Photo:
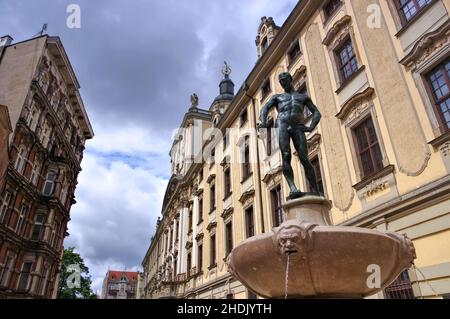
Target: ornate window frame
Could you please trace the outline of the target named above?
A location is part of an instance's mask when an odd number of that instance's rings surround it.
[[[439,116],[436,112],[433,94],[428,82],[427,75],[437,66],[450,56],[450,20],[437,30],[428,33],[424,35],[419,39],[411,50],[400,62],[405,67],[406,71],[410,71],[418,89],[427,113],[434,135],[434,139],[428,143],[437,149],[445,142],[450,140],[450,132],[442,130],[438,117]]]
[[[332,26],[323,40],[323,44],[327,47],[333,67],[333,72],[335,77],[337,90],[336,93],[340,92],[358,75],[365,69],[359,50],[354,31],[352,19],[349,15],[345,15]],[[350,39],[353,48],[358,65],[358,70],[346,79],[342,78],[339,68],[340,63],[336,51],[345,44]]]
[[[378,121],[378,117],[376,113],[373,100],[375,95],[375,90],[370,87],[362,92],[355,95],[345,103],[340,112],[336,115],[341,121],[344,124],[351,151],[352,159],[354,164],[357,182],[358,184],[365,179],[363,176],[360,162],[353,135],[353,129],[367,119],[371,118],[375,129],[382,157],[383,167],[386,167],[390,165],[385,146],[384,141]]]

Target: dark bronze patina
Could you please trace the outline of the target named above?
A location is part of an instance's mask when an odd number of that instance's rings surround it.
[[[289,199],[295,199],[307,195],[313,195],[322,196],[319,191],[314,169],[308,157],[308,147],[305,133],[314,131],[321,119],[321,114],[316,106],[307,94],[302,94],[296,91],[292,84],[293,78],[288,72],[279,74],[279,81],[286,93],[274,95],[262,109],[258,129],[262,129],[267,128],[267,117],[270,110],[274,107],[277,109],[278,113],[277,125],[280,149],[282,153],[283,165],[283,173],[287,181],[290,188],[290,194]],[[291,164],[292,157],[290,143],[291,139],[292,140],[300,160],[304,168],[306,176],[311,186],[312,193],[303,193],[295,186],[293,170]],[[304,114],[305,106],[309,109],[312,114],[312,120],[311,125],[307,128]]]

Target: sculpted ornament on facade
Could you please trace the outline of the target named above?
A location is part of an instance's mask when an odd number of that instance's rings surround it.
[[[348,34],[352,27],[351,23],[352,21],[350,16],[346,15],[334,24],[327,34],[323,41],[323,45],[330,46],[331,43],[333,47],[339,44]]]
[[[382,180],[384,181],[377,180],[379,181],[372,181],[369,185],[365,187],[364,192],[364,193],[366,197],[370,197],[374,195],[379,192],[386,190],[389,186],[389,183],[390,182]]]
[[[450,141],[445,143],[439,148],[440,150],[440,151],[444,157],[450,156]]]
[[[450,21],[447,21],[444,26],[434,31],[430,32],[426,34],[415,44],[413,48],[410,52],[406,57],[402,59],[401,63],[405,66],[408,71],[415,71],[419,66],[442,48],[450,46]]]

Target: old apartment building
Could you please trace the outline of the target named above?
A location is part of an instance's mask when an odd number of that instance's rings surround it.
[[[277,80],[280,72],[289,71],[293,76],[297,89],[308,93],[324,115],[318,128],[308,135],[309,152],[321,189],[333,203],[332,216],[333,224],[358,226],[403,233],[412,239],[417,250],[416,266],[420,268],[424,275],[412,268],[401,275],[395,282],[375,298],[448,298],[450,290],[450,0],[301,0],[281,27],[270,18],[262,18],[256,41],[258,61],[237,93],[227,71],[220,87],[220,95],[204,111],[194,104],[184,117],[179,135],[170,151],[173,176],[169,182],[162,209],[162,216],[144,260],[144,292],[146,298],[252,298],[256,297],[228,274],[225,259],[234,246],[255,235],[270,231],[284,220],[282,205],[290,193],[281,173],[281,158],[274,133],[263,139],[250,132],[257,124],[260,110],[271,95],[283,92]],[[308,188],[301,165],[294,155],[296,183],[304,189]],[[221,130],[223,137],[201,138],[211,126]],[[199,161],[199,144],[208,150],[211,160]],[[277,115],[274,110],[271,115],[272,124]]]
[[[116,271],[109,270],[107,273],[103,282],[101,297],[101,299],[139,299],[139,289],[140,273],[136,272]]]
[[[74,195],[86,140],[93,138],[94,134],[79,92],[80,86],[60,39],[46,35],[14,44],[9,36],[1,38],[0,55],[0,233],[0,298],[51,298],[56,296],[64,238],[68,235],[67,224],[70,219],[70,210],[75,201]]]

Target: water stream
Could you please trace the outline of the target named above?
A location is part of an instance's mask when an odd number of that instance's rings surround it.
[[[288,299],[288,290],[289,278],[289,274],[290,258],[290,254],[287,254],[287,264],[286,269],[285,286],[285,299]]]

